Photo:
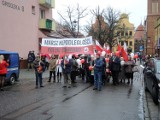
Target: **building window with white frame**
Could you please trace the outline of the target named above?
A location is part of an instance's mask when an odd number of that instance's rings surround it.
[[[40,10],[40,19],[44,19],[45,17],[45,10],[41,9]]]

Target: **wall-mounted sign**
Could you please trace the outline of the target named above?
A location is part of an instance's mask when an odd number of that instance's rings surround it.
[[[24,11],[24,6],[20,6],[10,2],[3,0],[2,1],[2,5],[6,7],[12,8],[12,9],[20,11]]]
[[[144,46],[142,44],[139,49],[139,51],[143,51],[144,50]]]

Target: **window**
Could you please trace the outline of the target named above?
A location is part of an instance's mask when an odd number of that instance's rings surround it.
[[[44,19],[45,17],[45,10],[41,9],[40,10],[40,19]]]
[[[152,14],[157,14],[158,12],[158,1],[156,1],[152,3]]]
[[[51,4],[51,0],[46,0],[46,3]]]
[[[126,30],[125,35],[126,36],[128,36],[128,32]]]
[[[130,44],[131,47],[132,45],[132,41],[131,40],[129,44]]]
[[[124,31],[122,31],[121,34],[121,36],[124,36]]]
[[[36,11],[35,10],[35,6],[32,6],[32,13],[34,16]]]
[[[131,32],[130,30],[129,35],[132,36],[132,31]]]
[[[124,44],[124,41],[121,41],[121,46],[125,45]]]
[[[156,65],[157,69],[156,69],[158,74],[159,72],[160,74],[160,61],[159,61],[155,63],[157,64]]]
[[[126,45],[128,46],[128,41],[126,41]]]

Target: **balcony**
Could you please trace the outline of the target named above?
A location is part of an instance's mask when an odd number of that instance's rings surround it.
[[[39,29],[41,29],[53,31],[55,30],[55,24],[52,20],[48,19],[40,19],[39,24]]]
[[[55,0],[39,0],[39,4],[47,8],[55,8]]]

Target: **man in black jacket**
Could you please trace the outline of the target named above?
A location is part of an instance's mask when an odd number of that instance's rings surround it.
[[[113,53],[112,56],[109,61],[109,68],[112,74],[113,81],[113,85],[115,85],[119,83],[118,78],[118,77],[120,70],[121,65],[120,64],[120,58],[119,57],[114,54],[116,53]]]

